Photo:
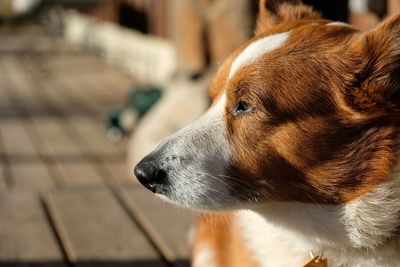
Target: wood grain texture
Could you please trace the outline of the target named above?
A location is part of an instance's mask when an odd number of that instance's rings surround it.
[[[0,193],[0,258],[0,262],[27,261],[63,261],[62,255],[46,219],[46,217],[41,205],[38,197],[32,194],[26,192],[22,193],[17,193]]]
[[[53,188],[55,185],[45,164],[41,161],[34,162],[30,162],[10,163],[10,170],[12,181],[11,188],[12,190],[33,191],[33,192],[47,190]]]
[[[110,184],[115,186],[118,185],[138,184],[139,183],[135,176],[134,178],[133,175],[133,167],[128,165],[125,159],[124,161],[119,161],[105,162],[105,169],[106,167],[110,174],[109,179]]]
[[[38,157],[38,152],[32,140],[29,135],[24,128],[22,124],[24,123],[18,119],[4,119],[1,121],[0,134],[4,141],[3,148],[4,153],[6,153],[9,158],[14,157],[37,159]]]
[[[48,118],[39,118],[34,121],[45,143],[45,147],[42,147],[42,154],[54,157],[56,158],[60,156],[71,156],[77,158],[81,157],[80,151],[78,145],[74,142],[70,138],[66,133],[63,128],[63,126],[67,122],[62,119]]]
[[[81,160],[76,161],[72,160],[69,162],[56,162],[57,169],[61,175],[63,186],[91,186],[96,185],[103,184],[103,178],[93,164],[89,162]]]
[[[63,191],[49,193],[44,200],[52,207],[51,212],[58,220],[57,229],[63,229],[64,234],[64,238],[63,242],[69,244],[69,257],[72,262],[86,262],[90,261],[119,262],[123,261],[131,262],[133,266],[142,266],[138,263],[145,262],[161,262],[158,255],[144,236],[107,189],[99,189]]]
[[[178,262],[188,250],[185,243],[174,245],[172,235],[187,235],[167,223],[163,229],[159,222],[155,222],[156,227],[142,227],[142,223],[152,225],[147,221],[160,218],[155,215],[159,209],[156,204],[142,205],[138,209],[153,207],[155,211],[135,212],[130,197],[119,195],[120,188],[137,183],[129,175],[125,160],[126,139],[114,145],[106,138],[105,122],[109,112],[114,106],[124,103],[132,85],[131,78],[107,65],[97,58],[69,46],[57,39],[51,39],[36,32],[32,34],[17,33],[0,37],[0,240],[0,266],[41,266],[56,267],[65,265],[86,267],[93,266],[99,267],[107,266],[120,267],[133,266],[144,267],[167,266],[165,259],[169,258],[173,266],[180,266]],[[147,199],[152,199],[151,195],[142,196],[138,193],[138,203],[145,203]],[[172,231],[171,235],[161,232],[157,240],[157,231]],[[178,247],[169,248],[170,244]],[[166,216],[162,221],[169,220]]]
[[[0,192],[8,190],[7,189],[6,176],[6,172],[4,163],[2,162],[0,162]]]
[[[191,211],[178,208],[165,203],[158,199],[149,191],[139,185],[120,190],[120,197],[129,210],[137,219],[141,225],[169,262],[173,263],[177,266],[187,266],[191,250],[189,239],[190,228],[194,222],[195,214]]]

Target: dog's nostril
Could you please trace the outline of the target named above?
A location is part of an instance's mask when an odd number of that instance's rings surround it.
[[[163,185],[167,184],[168,175],[167,172],[160,168],[160,164],[157,162],[151,161],[147,159],[145,159],[140,162],[137,165],[134,170],[134,172],[141,184],[142,184],[147,188],[153,192],[157,192],[161,185]]]
[[[167,171],[165,171],[161,169],[159,169],[156,174],[155,178],[155,182],[158,184],[166,184],[167,182],[168,176],[166,172]]]
[[[142,164],[143,165],[138,164],[134,169],[134,172],[136,176],[141,183],[146,186],[150,181],[151,179],[151,175],[149,172],[148,168],[146,168],[146,165]]]

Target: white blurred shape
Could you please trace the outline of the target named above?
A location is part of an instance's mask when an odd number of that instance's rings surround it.
[[[368,0],[350,0],[349,3],[349,7],[350,11],[357,14],[364,13],[368,11]]]
[[[25,14],[32,10],[33,8],[39,4],[41,0],[12,0],[11,5],[12,3],[12,10],[17,14]]]

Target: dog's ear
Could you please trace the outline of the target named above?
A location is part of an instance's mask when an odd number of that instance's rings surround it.
[[[289,21],[295,21],[305,19],[317,19],[321,17],[319,13],[314,11],[311,7],[303,5],[300,0],[259,0],[259,12],[257,22],[256,30],[256,34],[259,34],[268,30],[269,28],[281,23]]]
[[[348,92],[348,102],[354,109],[367,114],[395,114],[399,115],[400,109],[400,11],[399,13],[381,23],[374,30],[365,33],[361,35],[357,43],[357,49],[360,55],[360,61],[362,66],[361,71],[356,78],[355,86]]]

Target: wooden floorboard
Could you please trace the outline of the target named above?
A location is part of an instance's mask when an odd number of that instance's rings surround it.
[[[167,260],[177,266],[188,266],[188,260],[190,257],[190,252],[189,235],[190,229],[193,225],[195,216],[193,212],[188,210],[180,209],[164,203],[158,199],[149,191],[139,185],[136,186],[124,188],[119,191],[119,195],[123,202],[131,213],[136,218],[165,256]]]
[[[23,109],[31,114],[37,115],[38,114],[43,115],[47,115],[43,107],[42,99],[36,99],[33,94],[33,87],[28,75],[27,74],[24,69],[22,59],[17,56],[8,55],[0,58],[1,71],[3,72],[3,79],[8,81],[8,86],[2,89],[8,96],[10,98],[15,100],[13,104],[17,102]]]
[[[126,166],[127,139],[117,143],[110,142],[106,135],[106,122],[110,112],[115,106],[125,104],[133,83],[129,77],[104,63],[100,59],[68,45],[58,38],[49,38],[39,31],[0,36],[0,241],[0,266],[31,266],[82,266],[141,266],[145,267],[160,266],[186,266],[190,248],[187,242],[187,233],[193,218],[190,214],[167,207],[158,201],[132,178],[132,166]]]
[[[65,97],[50,88],[63,88],[62,92],[71,92],[70,88],[65,86],[65,84],[59,83],[59,79],[67,75],[60,70],[60,74],[50,76],[51,78],[47,79],[45,83],[39,81],[43,96],[48,98],[51,102],[56,104],[60,113],[64,115],[65,123],[62,124],[64,131],[64,135],[68,135],[78,146],[81,154],[86,155],[97,162],[86,163],[85,165],[91,165],[99,171],[106,182],[112,185],[130,183],[134,180],[127,176],[126,167],[121,168],[124,174],[120,176],[121,170],[116,176],[114,166],[119,164],[119,166],[125,165],[125,157],[124,153],[125,147],[121,146],[122,142],[118,144],[111,143],[106,136],[106,131],[105,122],[98,119],[85,116],[71,116],[70,111],[71,108],[69,104],[65,104]],[[85,91],[90,93],[90,97],[85,97],[92,99],[93,96],[103,91],[107,91],[107,94],[103,94],[100,98],[110,100],[110,94],[108,89],[100,86],[103,83],[97,83],[98,79],[94,79],[92,84],[87,85],[81,75],[75,78],[76,88],[85,88]],[[102,77],[102,73],[95,74]],[[68,170],[63,172],[67,174]]]
[[[109,262],[111,266],[118,266],[118,263],[129,262],[133,266],[163,266],[162,262],[159,257],[156,251],[150,244],[138,227],[134,224],[110,192],[106,189],[92,189],[88,190],[62,191],[47,194],[45,197],[46,204],[49,208],[51,215],[58,224],[56,227],[59,232],[64,233],[62,242],[66,244],[69,249],[68,254],[69,260],[74,263],[89,263],[94,260],[95,261]]]
[[[12,190],[35,191],[45,191],[54,188],[55,184],[53,180],[50,175],[49,171],[44,163],[40,161],[36,162],[28,162],[10,163],[10,173],[12,181],[10,188]]]
[[[8,189],[6,181],[6,171],[4,162],[0,161],[0,192],[6,191]]]
[[[12,119],[3,119],[1,122],[0,133],[2,140],[5,140],[3,147],[3,152],[7,154],[8,157],[22,158],[26,158],[26,160],[38,160],[39,154],[33,142],[28,134],[25,130],[23,126],[23,122],[19,119],[14,118]]]
[[[126,160],[122,161],[109,162],[105,163],[105,167],[106,167],[110,174],[109,180],[111,185],[120,185],[135,184],[139,183],[135,176],[134,178],[133,171],[133,166],[128,166]]]
[[[114,144],[107,138],[106,134],[106,130],[105,123],[98,120],[94,120],[91,118],[82,116],[69,119],[68,125],[81,137],[85,144],[86,154],[93,154],[100,155],[106,157],[114,157],[118,159],[123,159],[125,153],[118,144]],[[100,146],[97,144],[103,144]]]
[[[41,148],[42,150],[42,154],[56,158],[59,157],[67,156],[79,158],[81,155],[80,150],[78,144],[69,138],[64,129],[66,123],[68,123],[65,119],[61,118],[35,118],[35,123],[42,137],[45,142],[45,146]]]
[[[87,186],[103,184],[103,178],[92,163],[83,160],[75,161],[74,159],[70,162],[66,162],[65,160],[61,161],[62,160],[56,160],[56,164],[61,174],[62,172],[63,186]]]
[[[37,196],[31,193],[10,192],[4,193],[0,193],[0,260],[0,265],[7,263],[26,262],[24,263],[35,262],[63,262],[63,257],[55,238],[52,233],[47,220],[43,209]]]

